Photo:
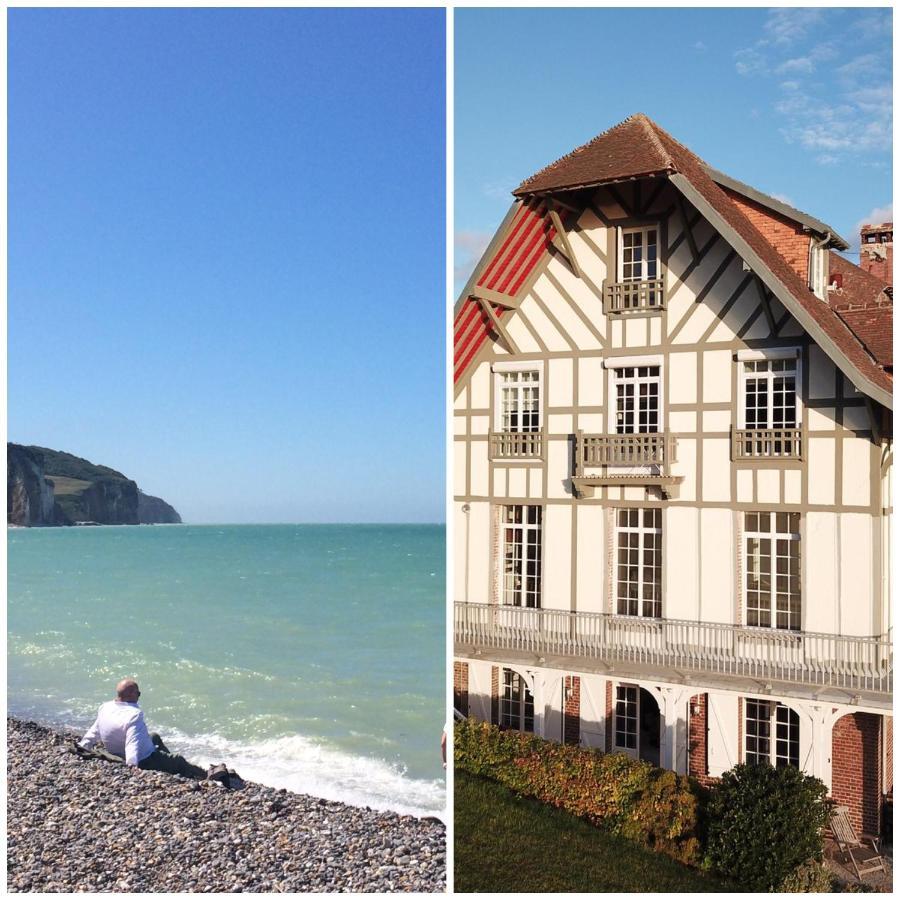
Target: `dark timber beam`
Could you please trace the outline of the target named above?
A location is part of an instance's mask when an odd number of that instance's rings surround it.
[[[571,266],[576,276],[581,278],[581,271],[567,235],[564,229],[560,217],[548,199],[548,213],[551,221],[563,246],[564,254]]]
[[[513,298],[496,291],[476,285],[470,291],[469,296],[474,297],[480,301],[484,300],[495,305],[510,309],[514,309],[518,308],[518,302]]]
[[[879,412],[879,408],[873,399],[866,395],[863,396],[868,413],[874,442],[879,445],[882,443],[882,432]]]
[[[699,260],[699,254],[695,238],[688,217],[684,197],[679,193],[678,202],[678,206],[683,229],[687,238],[692,255],[695,262]]]
[[[756,274],[755,280],[762,305],[770,330],[773,336],[777,334],[778,330],[778,326],[775,321],[771,306],[769,293],[761,278]]]
[[[509,352],[515,355],[519,353],[518,348],[509,335],[507,330],[495,312],[490,302],[483,298],[479,297],[478,301],[491,322],[495,331],[501,338],[506,345]]]

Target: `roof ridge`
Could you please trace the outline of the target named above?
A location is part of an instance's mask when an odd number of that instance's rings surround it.
[[[661,155],[668,168],[677,169],[673,159],[657,133],[657,128],[665,134],[667,133],[644,113],[638,113],[633,117],[638,120],[650,138],[655,147]]]
[[[648,125],[654,124],[644,113],[634,113],[619,122],[596,135],[567,153],[546,165],[523,181],[513,193],[521,191],[536,180],[542,175],[562,163],[571,159],[584,151],[606,136],[630,124],[636,123],[641,125],[650,137],[655,149],[661,154],[665,167],[671,167],[672,163],[662,144]]]

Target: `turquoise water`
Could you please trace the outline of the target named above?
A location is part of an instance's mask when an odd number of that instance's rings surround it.
[[[81,728],[89,725],[100,702],[111,697],[116,680],[130,675],[139,679],[146,719],[171,747],[202,764],[225,761],[250,780],[375,808],[432,814],[444,810],[445,792],[438,740],[444,723],[444,526],[275,525],[271,526],[140,526],[8,530],[8,703],[11,714]]]

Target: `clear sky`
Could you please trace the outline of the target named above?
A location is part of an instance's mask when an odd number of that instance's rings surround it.
[[[123,471],[146,491],[170,501],[189,522],[441,521],[444,508],[445,85],[444,10],[32,10],[9,10],[9,440],[65,450]]]
[[[701,9],[457,10],[455,17],[455,276],[459,290],[510,204],[510,191],[529,175],[635,112],[646,113],[708,163],[829,223],[849,242],[858,246],[859,223],[892,219],[892,67],[891,12],[887,9]]]

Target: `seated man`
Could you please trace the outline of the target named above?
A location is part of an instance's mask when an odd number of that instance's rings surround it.
[[[100,740],[109,752],[124,759],[127,765],[139,769],[155,770],[197,779],[207,778],[207,772],[201,768],[188,762],[184,757],[170,753],[158,735],[149,733],[142,712],[137,703],[140,693],[138,684],[132,679],[124,679],[116,687],[116,699],[105,703],[100,707],[96,720],[78,744],[83,748],[90,749]]]

